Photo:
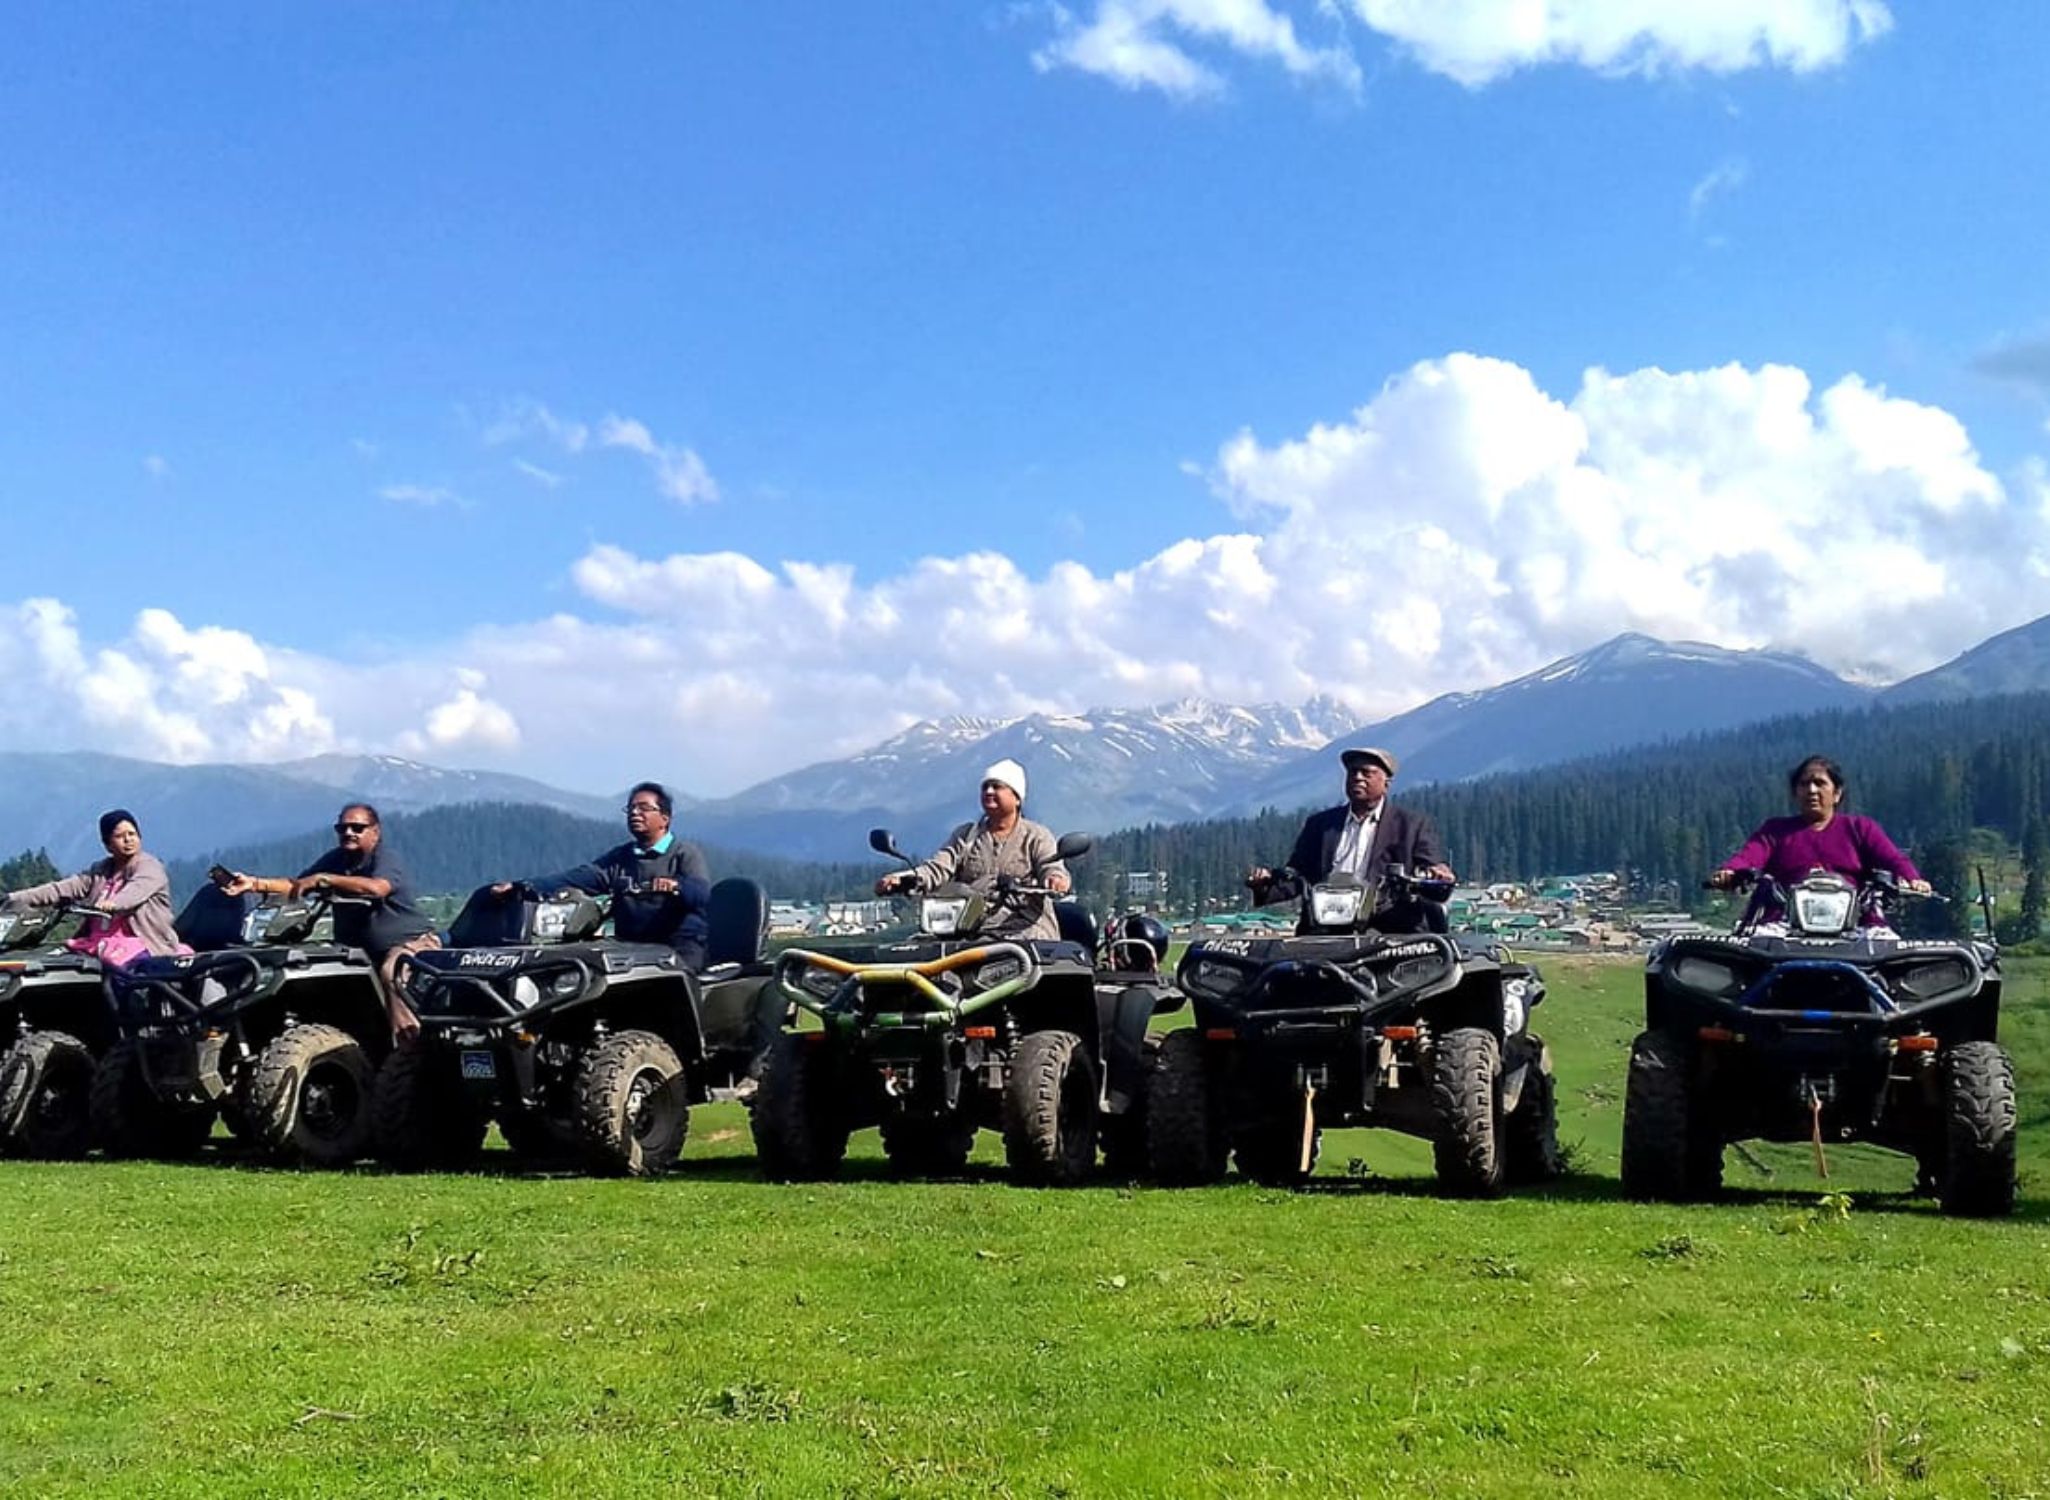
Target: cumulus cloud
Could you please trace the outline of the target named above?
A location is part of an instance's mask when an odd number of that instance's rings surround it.
[[[1894,20],[1884,0],[1303,0],[1292,8],[1324,29],[1339,14],[1392,43],[1421,66],[1469,87],[1483,86],[1522,68],[1572,64],[1606,74],[1654,75],[1693,68],[1725,74],[1763,66],[1805,73],[1839,64],[1852,49],[1890,32]],[[1098,0],[1085,19],[1059,3],[1049,7],[1055,36],[1032,54],[1035,67],[1081,69],[1131,89],[1152,88],[1182,98],[1214,95],[1225,88],[1223,75],[1191,49],[1279,64],[1298,77],[1327,79],[1356,90],[1360,67],[1342,34],[1321,47],[1302,43],[1288,5],[1278,0]]]
[[[713,553],[654,555],[600,542],[569,565],[583,610],[483,629],[396,660],[350,664],[266,648],[245,634],[145,612],[124,641],[94,649],[61,604],[33,600],[0,617],[0,743],[48,746],[50,714],[95,745],[184,758],[318,748],[324,740],[518,768],[583,787],[617,785],[661,767],[695,791],[724,792],[809,761],[851,753],[919,718],[1127,705],[1195,695],[1240,703],[1334,693],[1368,715],[1397,712],[1441,691],[1485,687],[1626,630],[1734,645],[1796,647],[1837,670],[1881,681],[1925,668],[2038,613],[2050,567],[2050,484],[2039,461],[2004,479],[1988,471],[1956,417],[1848,374],[1821,385],[1792,366],[1590,372],[1556,393],[1513,362],[1457,353],[1407,369],[1353,409],[1294,434],[1231,434],[1196,470],[1232,516],[1230,526],[1107,571],[1068,561],[1034,574],[993,550],[920,558],[872,578],[841,562]]]

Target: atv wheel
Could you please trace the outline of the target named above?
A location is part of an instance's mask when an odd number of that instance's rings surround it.
[[[1211,1100],[1211,1084],[1201,1036],[1194,1028],[1174,1031],[1163,1037],[1149,1083],[1146,1131],[1148,1165],[1155,1180],[1164,1185],[1198,1185],[1214,1183],[1224,1176],[1228,1146],[1219,1112]]]
[[[482,1147],[487,1122],[466,1091],[452,1056],[430,1046],[401,1046],[388,1055],[375,1077],[371,1098],[372,1137],[377,1156],[400,1170],[460,1170],[475,1165]]]
[[[1004,1141],[1007,1163],[1018,1183],[1041,1186],[1075,1186],[1087,1180],[1096,1163],[1098,1114],[1101,1090],[1097,1065],[1079,1036],[1067,1030],[1046,1030],[1027,1034],[1018,1046],[1006,1088]]]
[[[963,1110],[940,1116],[902,1115],[887,1116],[880,1124],[883,1149],[897,1175],[909,1178],[959,1177],[964,1171],[973,1147],[977,1127]]]
[[[51,1160],[83,1157],[91,1140],[89,1104],[95,1061],[84,1043],[66,1033],[38,1030],[20,1038],[0,1062],[0,1149]]]
[[[1945,1151],[1939,1193],[1944,1214],[1987,1217],[2011,1214],[2016,1201],[2016,1110],[2011,1059],[2004,1049],[1990,1042],[1965,1042],[1951,1049],[1946,1056],[1943,1077]]]
[[[764,1056],[758,1089],[750,1103],[750,1127],[763,1175],[774,1181],[811,1180],[838,1176],[846,1152],[849,1130],[843,1102],[835,1096],[830,1057],[817,1033],[783,1033]]]
[[[337,1167],[349,1164],[367,1151],[370,1132],[370,1104],[375,1072],[361,1044],[346,1032],[328,1025],[302,1024],[289,1028],[263,1049],[243,1086],[239,1104],[250,1139],[269,1154],[282,1161],[317,1167]]]
[[[1312,1126],[1309,1171],[1302,1166],[1302,1127],[1300,1099],[1290,1099],[1281,1109],[1239,1129],[1233,1141],[1233,1156],[1240,1174],[1265,1187],[1294,1188],[1307,1181],[1321,1155],[1322,1127]]]
[[[1723,1144],[1704,1118],[1695,1081],[1693,1047],[1670,1032],[1646,1031],[1634,1040],[1629,1066],[1623,1124],[1621,1175],[1625,1195],[1638,1199],[1681,1202],[1715,1196],[1722,1184]]]
[[[1146,1135],[1150,1086],[1160,1047],[1159,1039],[1149,1036],[1143,1043],[1142,1062],[1133,1096],[1123,1112],[1101,1118],[1099,1132],[1105,1173],[1113,1178],[1134,1180],[1146,1171]]]
[[[1488,1197],[1500,1191],[1503,1179],[1502,1134],[1497,1092],[1501,1058],[1499,1039],[1491,1032],[1480,1028],[1454,1028],[1436,1039],[1432,1083],[1436,1127],[1433,1140],[1435,1168],[1441,1185],[1455,1193]]]
[[[599,1170],[637,1177],[657,1176],[672,1168],[680,1155],[688,1131],[689,1105],[683,1064],[670,1044],[650,1031],[628,1030],[607,1037],[588,1054],[576,1078],[572,1113],[583,1149]]]
[[[110,1156],[182,1159],[195,1155],[211,1134],[215,1113],[211,1106],[166,1103],[156,1095],[145,1076],[140,1043],[131,1038],[118,1041],[101,1060],[94,1074],[88,1103],[92,1137]]]
[[[1529,1061],[1516,1106],[1505,1119],[1504,1168],[1508,1182],[1523,1186],[1555,1180],[1563,1170],[1557,1137],[1556,1086],[1548,1050],[1539,1043]]]

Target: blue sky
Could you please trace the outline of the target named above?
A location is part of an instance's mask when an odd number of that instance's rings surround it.
[[[56,6],[12,12],[0,70],[0,505],[12,524],[0,608],[0,745],[222,760],[374,748],[609,787],[649,766],[711,792],[868,743],[919,717],[1202,696],[1293,699],[1329,690],[1373,714],[1493,681],[1629,628],[1799,649],[1868,678],[1911,672],[2044,610],[2050,398],[2050,91],[2041,86],[2050,11],[2018,0],[1962,8],[1894,0],[1557,0],[1533,34],[1508,0],[1077,0],[1071,4],[210,7]]]

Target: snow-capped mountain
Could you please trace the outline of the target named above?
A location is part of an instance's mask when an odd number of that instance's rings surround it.
[[[1362,728],[1352,738],[1387,748],[1401,760],[1401,784],[1463,779],[1544,765],[1663,739],[1721,730],[1778,716],[1869,702],[1872,694],[1798,655],[1766,650],[1736,651],[1696,642],[1666,642],[1629,632],[1492,689],[1441,696],[1403,714]],[[1342,789],[1341,773],[1327,752],[1298,758],[1251,783],[1228,811],[1245,812],[1268,806],[1291,808],[1336,802]]]
[[[888,823],[908,845],[929,843],[974,813],[982,771],[997,759],[1015,758],[1027,769],[1029,815],[1057,827],[1104,830],[1152,821],[1179,821],[1211,815],[1248,777],[1352,729],[1357,716],[1331,699],[1318,698],[1301,705],[1234,706],[1192,699],[1141,709],[1100,709],[1077,715],[1036,714],[1012,720],[960,719],[921,723],[854,757],[805,768],[692,810],[686,822],[693,835],[730,846],[771,849],[797,857],[860,858],[869,826]]]

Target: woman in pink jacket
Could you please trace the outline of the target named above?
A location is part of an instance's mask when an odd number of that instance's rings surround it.
[[[124,809],[114,809],[99,818],[99,832],[108,856],[78,874],[6,895],[4,904],[13,909],[67,905],[89,906],[106,915],[92,918],[65,946],[100,958],[116,968],[143,956],[176,954],[190,951],[179,940],[172,920],[168,875],[159,859],[143,851],[135,817]]]

